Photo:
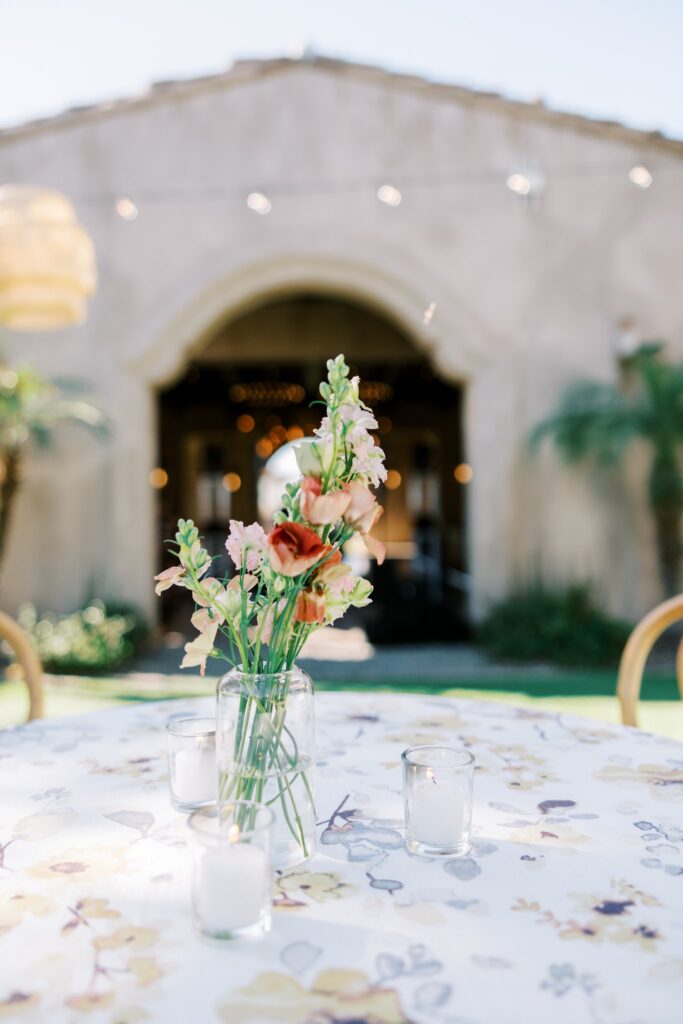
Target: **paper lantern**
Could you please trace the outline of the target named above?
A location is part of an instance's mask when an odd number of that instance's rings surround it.
[[[40,331],[63,327],[82,322],[85,318],[87,297],[95,291],[96,271],[93,245],[87,233],[78,222],[71,202],[58,192],[33,186],[13,185],[0,188],[0,323],[15,330]]]

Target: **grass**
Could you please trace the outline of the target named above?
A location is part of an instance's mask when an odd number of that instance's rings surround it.
[[[525,678],[518,673],[484,678],[463,676],[451,681],[423,679],[416,682],[389,680],[373,681],[315,682],[319,691],[339,690],[362,692],[381,692],[437,694],[503,702],[568,713],[596,720],[614,722],[620,721],[618,704],[614,695],[615,677],[613,672],[596,670],[540,675],[534,672]],[[215,679],[201,679],[196,676],[171,676],[147,674],[98,678],[61,676],[48,676],[46,680],[46,717],[55,717],[85,713],[130,702],[211,695],[215,688]],[[675,676],[651,672],[645,678],[640,706],[640,724],[643,729],[683,740],[683,702],[679,701]],[[16,681],[0,682],[0,727],[25,721],[28,705],[25,685]]]

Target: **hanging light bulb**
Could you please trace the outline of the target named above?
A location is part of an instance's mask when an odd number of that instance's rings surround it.
[[[636,165],[630,169],[628,177],[632,183],[639,188],[646,189],[650,187],[653,181],[653,177],[649,170],[644,165]]]
[[[380,186],[377,192],[377,197],[379,201],[389,206],[396,207],[400,205],[402,200],[401,192],[394,186],[388,183]]]
[[[252,192],[247,197],[247,205],[249,209],[261,215],[265,215],[271,212],[272,204],[266,195],[260,192]]]

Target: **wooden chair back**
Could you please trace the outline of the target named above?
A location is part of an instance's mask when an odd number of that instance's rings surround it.
[[[663,602],[647,614],[634,629],[625,645],[620,664],[617,686],[617,694],[621,706],[622,720],[625,725],[637,726],[637,707],[646,661],[656,641],[671,625],[683,618],[683,594]],[[683,640],[677,651],[676,668],[679,690],[683,699]]]

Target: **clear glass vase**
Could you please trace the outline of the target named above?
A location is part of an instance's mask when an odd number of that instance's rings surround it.
[[[315,843],[315,814],[313,789],[314,736],[315,732],[313,683],[308,674],[295,667],[289,671],[271,674],[249,674],[234,668],[220,680],[217,687],[216,731],[216,752],[219,776],[218,800],[221,805],[236,800],[258,801],[270,807],[275,815],[272,840],[272,861],[275,868],[288,868],[305,860],[313,854]]]

